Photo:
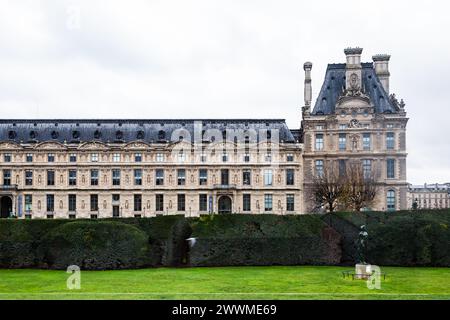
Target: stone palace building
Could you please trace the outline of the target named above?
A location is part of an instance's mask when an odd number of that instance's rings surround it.
[[[372,210],[396,210],[406,208],[406,126],[407,120],[403,101],[398,102],[389,92],[389,55],[376,55],[371,63],[361,63],[362,48],[345,49],[346,63],[328,65],[323,85],[312,109],[311,63],[305,63],[305,103],[301,128],[289,129],[284,120],[272,119],[212,120],[30,120],[0,120],[0,212],[2,219],[13,215],[22,218],[73,218],[148,217],[158,215],[181,214],[192,216],[211,213],[295,214],[308,213],[311,207],[309,191],[314,174],[319,174],[328,163],[336,161],[342,169],[349,160],[359,160],[364,169],[376,172],[380,191]]]

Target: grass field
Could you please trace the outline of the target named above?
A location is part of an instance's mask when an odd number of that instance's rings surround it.
[[[81,271],[81,290],[67,290],[66,281],[69,275],[63,271],[37,270],[26,269],[22,270],[0,270],[0,299],[450,299],[450,268],[406,268],[386,267],[381,270],[387,273],[387,280],[381,280],[381,290],[368,290],[365,281],[342,278],[341,271],[350,269],[345,267],[279,266],[281,267],[231,267],[209,268],[186,268],[182,269],[168,268],[115,271]]]

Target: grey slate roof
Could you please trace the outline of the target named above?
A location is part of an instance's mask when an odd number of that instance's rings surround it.
[[[194,140],[194,121],[202,121],[202,130],[215,129],[222,131],[229,129],[252,129],[259,133],[259,130],[279,130],[280,141],[289,142],[295,142],[295,138],[287,126],[285,120],[279,119],[238,119],[234,120],[206,119],[183,119],[157,120],[139,119],[117,120],[94,119],[86,120],[76,119],[72,120],[48,119],[24,120],[14,119],[8,120],[2,119],[0,123],[0,141],[13,141],[19,143],[27,143],[49,141],[76,143],[90,141],[98,141],[106,143],[115,142],[121,142],[125,143],[133,141],[156,142],[164,142],[171,139],[174,130],[183,129],[188,130]]]
[[[335,110],[335,106],[345,84],[345,73],[346,63],[341,64],[329,64],[327,68],[324,81],[322,87],[315,104],[312,114],[318,115],[321,114],[332,114]],[[373,63],[362,63],[362,88],[366,95],[368,95],[375,108],[375,113],[395,113],[399,111],[397,107],[393,104],[389,98],[373,68]]]

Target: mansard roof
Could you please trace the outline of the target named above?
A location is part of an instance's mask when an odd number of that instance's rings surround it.
[[[345,86],[345,77],[346,63],[341,64],[329,64],[327,68],[324,81],[312,112],[313,115],[328,114],[334,114],[336,104]],[[369,96],[371,103],[375,109],[375,113],[395,113],[399,112],[398,107],[394,105],[389,96],[384,89],[373,67],[373,63],[362,63],[362,91]]]
[[[284,119],[163,119],[127,119],[123,120],[103,119],[48,119],[24,120],[14,119],[8,120],[2,119],[0,123],[0,141],[13,141],[17,143],[34,143],[46,141],[53,141],[63,143],[80,143],[88,141],[97,141],[105,143],[125,143],[133,141],[142,141],[150,143],[170,141],[175,130],[183,129],[188,131],[192,139],[194,139],[194,122],[202,122],[202,130],[216,129],[223,132],[227,129],[234,130],[254,130],[258,133],[262,130],[278,130],[280,141],[285,142],[295,142],[295,138],[289,129]]]

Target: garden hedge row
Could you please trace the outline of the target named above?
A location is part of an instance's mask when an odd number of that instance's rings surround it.
[[[309,215],[287,216],[265,215],[216,215],[214,216],[205,216],[191,221],[193,237],[197,238],[196,244],[190,249],[189,255],[190,265],[195,266],[249,265],[297,265],[301,264],[322,265],[338,264],[341,258],[340,239],[339,234],[324,223],[317,216]]]
[[[360,225],[365,224],[369,233],[365,261],[379,265],[410,266],[450,266],[450,210],[428,211],[337,213],[323,215],[213,215],[187,219],[182,216],[164,216],[152,218],[134,218],[94,220],[26,220],[0,219],[0,268],[45,268],[62,269],[74,263],[84,269],[112,269],[166,266],[284,265],[351,265],[357,262],[356,245]],[[196,244],[190,249],[186,241],[190,237],[196,237]]]
[[[179,251],[173,249],[173,244],[180,242],[179,238],[186,236],[180,230],[189,226],[184,216],[168,216],[148,219],[133,218],[88,220],[20,220],[11,219],[0,220],[0,268],[31,268],[35,267],[61,269],[73,264],[78,265],[84,269],[106,269],[135,268],[149,266],[171,266],[182,260],[178,255]]]
[[[450,210],[430,210],[390,212],[370,212],[348,213],[338,213],[333,215],[330,225],[342,235],[343,241],[343,260],[354,264],[356,255],[356,244],[360,225],[366,225],[369,236],[367,240],[366,260],[373,264],[399,266],[441,266],[446,267],[450,266]],[[330,215],[324,216],[324,221],[329,221]]]

